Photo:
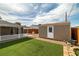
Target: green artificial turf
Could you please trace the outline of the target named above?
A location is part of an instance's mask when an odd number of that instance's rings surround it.
[[[62,45],[54,44],[42,41],[34,39],[35,38],[22,38],[24,39],[19,39],[17,40],[4,43],[0,43],[0,56],[62,56],[63,54],[63,46]]]

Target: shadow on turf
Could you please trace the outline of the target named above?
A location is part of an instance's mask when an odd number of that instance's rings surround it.
[[[34,38],[25,37],[27,38],[23,38],[12,41],[1,43],[0,44],[0,49],[10,46],[16,44],[26,41],[33,39]]]

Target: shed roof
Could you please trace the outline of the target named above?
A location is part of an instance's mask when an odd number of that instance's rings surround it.
[[[57,23],[52,23],[44,24],[40,24],[40,26],[49,26],[50,25],[54,26],[58,25],[56,26],[65,25],[69,25],[71,23],[69,22],[61,22]]]

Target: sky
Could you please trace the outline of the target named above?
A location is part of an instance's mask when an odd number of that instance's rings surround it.
[[[68,20],[71,24],[71,26],[79,26],[79,3],[3,3],[5,4],[1,3],[0,4],[0,16],[1,16],[3,20],[14,23],[17,22],[19,22],[23,25],[29,26],[32,25],[36,25],[40,24],[51,23],[63,22],[65,21],[64,17],[65,19],[65,13],[67,12],[68,19],[67,17]]]

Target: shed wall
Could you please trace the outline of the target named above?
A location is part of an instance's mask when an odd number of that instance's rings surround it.
[[[54,39],[65,41],[63,40],[70,40],[71,35],[70,34],[70,25],[64,25],[60,26],[54,26]]]
[[[47,26],[39,26],[39,37],[46,38],[47,38]]]

